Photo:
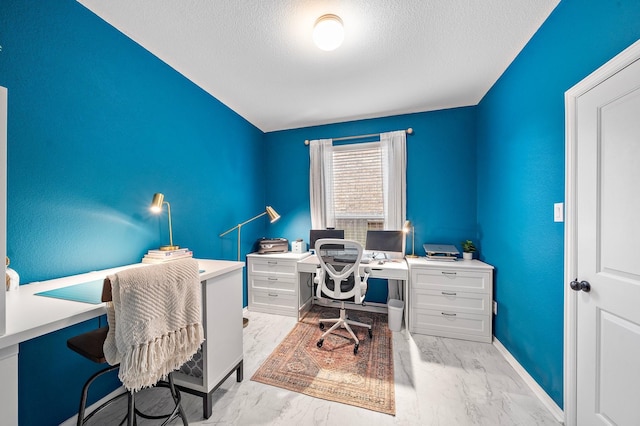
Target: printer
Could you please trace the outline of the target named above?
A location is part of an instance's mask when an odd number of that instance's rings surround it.
[[[288,252],[288,240],[284,238],[275,238],[271,239],[267,238],[262,238],[258,240],[258,254],[277,253],[283,253]]]

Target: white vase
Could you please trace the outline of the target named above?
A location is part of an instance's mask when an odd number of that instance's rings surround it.
[[[466,260],[472,260],[473,258],[473,252],[463,252],[463,259]]]
[[[8,267],[6,269],[6,275],[8,279],[7,281],[7,285],[6,290],[9,291],[14,291],[18,289],[19,283],[19,277],[18,273],[14,270]]]

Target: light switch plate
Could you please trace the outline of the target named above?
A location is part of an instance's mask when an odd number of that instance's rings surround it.
[[[564,220],[564,207],[563,203],[555,203],[554,206],[554,222],[563,222]]]

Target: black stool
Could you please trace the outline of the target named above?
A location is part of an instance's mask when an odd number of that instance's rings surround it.
[[[81,334],[67,340],[67,346],[72,350],[90,360],[99,364],[106,364],[103,347],[109,328],[107,326]],[[127,395],[126,391],[116,396],[98,407],[85,417],[86,403],[90,385],[99,377],[107,373],[118,369],[120,365],[109,366],[97,372],[90,377],[83,386],[78,414],[77,426],[81,426],[94,415],[121,397]]]
[[[172,373],[168,374],[167,381],[161,380],[155,386],[169,388],[175,404],[172,413],[161,415],[151,415],[140,412],[135,406],[135,392],[124,391],[99,406],[85,417],[87,396],[90,385],[99,377],[107,373],[118,369],[120,364],[110,365],[92,375],[83,386],[79,408],[77,422],[78,426],[84,425],[89,419],[112,403],[124,396],[128,395],[128,410],[125,418],[128,426],[136,425],[136,415],[148,419],[166,419],[161,425],[165,425],[180,415],[184,426],[188,426],[188,422],[181,405],[181,396],[179,390],[174,385]],[[67,346],[75,352],[94,362],[101,364],[107,364],[103,347],[110,327],[105,326],[68,339]],[[111,285],[110,280],[106,277],[103,284],[102,301],[107,302],[112,300]]]

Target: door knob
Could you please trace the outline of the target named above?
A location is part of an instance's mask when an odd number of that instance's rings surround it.
[[[572,290],[577,291],[579,291],[590,292],[591,288],[590,283],[587,281],[582,281],[578,282],[576,277],[576,279],[570,282],[570,286]]]

